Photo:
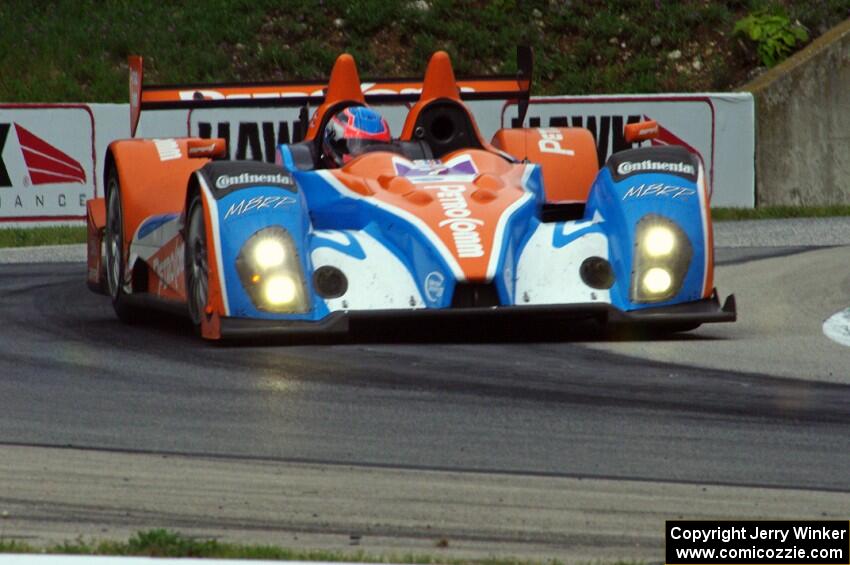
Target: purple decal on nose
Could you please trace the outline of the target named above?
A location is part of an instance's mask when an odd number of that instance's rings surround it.
[[[471,160],[466,160],[453,165],[449,170],[452,172],[449,174],[476,174],[477,172],[476,168]]]
[[[478,171],[475,166],[470,157],[466,157],[459,160],[454,160],[448,163],[443,163],[437,160],[421,160],[405,163],[399,160],[393,160],[397,175],[405,177],[424,177],[441,176],[464,175],[476,175]]]

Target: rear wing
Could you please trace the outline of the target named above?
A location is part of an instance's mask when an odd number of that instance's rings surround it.
[[[162,110],[239,107],[307,107],[321,104],[325,97],[327,81],[298,81],[198,84],[145,85],[143,81],[143,58],[139,56],[129,56],[130,123],[131,136],[135,136],[142,110]],[[457,81],[462,100],[505,100],[519,103],[520,119],[524,119],[530,93],[533,60],[531,47],[517,47],[517,72],[515,76],[510,75],[463,78]],[[423,86],[420,79],[379,79],[361,82],[361,89],[367,102],[371,104],[417,102]]]

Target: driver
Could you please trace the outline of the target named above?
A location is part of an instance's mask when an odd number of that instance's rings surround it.
[[[335,114],[328,122],[323,132],[322,151],[322,156],[325,166],[329,168],[341,167],[355,157],[369,150],[377,145],[387,145],[391,143],[391,134],[387,121],[377,112],[366,106],[350,106]]]

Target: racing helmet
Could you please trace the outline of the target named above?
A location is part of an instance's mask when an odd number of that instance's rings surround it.
[[[387,121],[377,112],[366,106],[350,106],[333,115],[326,125],[323,133],[322,150],[324,158],[329,166],[342,166],[353,158],[367,151],[373,146],[391,143],[391,134]]]

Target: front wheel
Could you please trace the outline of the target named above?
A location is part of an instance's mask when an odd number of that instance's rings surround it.
[[[203,204],[200,195],[196,195],[191,202],[187,213],[188,220],[185,244],[185,264],[187,301],[190,317],[196,328],[200,327],[208,302],[209,276],[208,252]]]
[[[108,198],[107,204],[105,234],[106,250],[106,279],[108,292],[111,298],[113,307],[119,319],[127,324],[135,321],[137,316],[134,308],[128,304],[128,298],[124,288],[126,263],[125,259],[123,210],[122,205],[120,183],[117,169],[113,166],[109,171],[107,183]]]

